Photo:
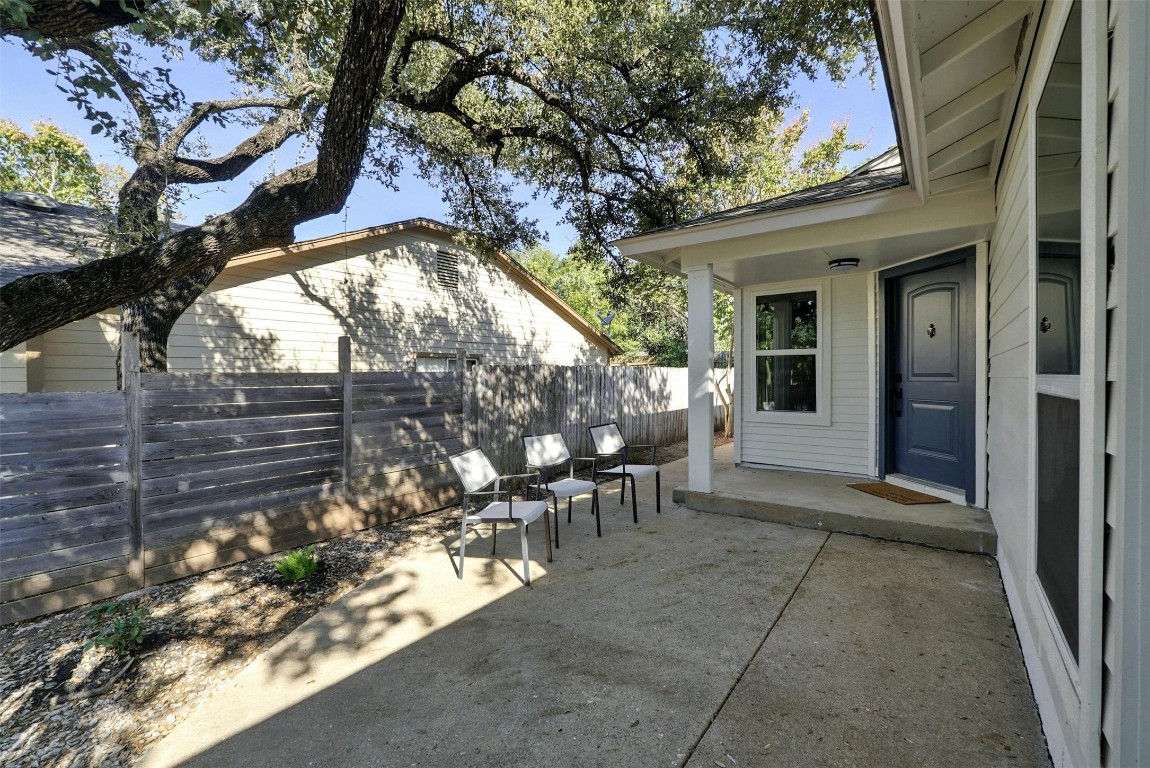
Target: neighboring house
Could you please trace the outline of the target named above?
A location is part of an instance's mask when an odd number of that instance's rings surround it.
[[[177,323],[169,338],[169,369],[173,372],[302,372],[336,370],[339,335],[351,336],[354,370],[453,370],[461,353],[468,363],[606,365],[619,348],[516,262],[500,252],[483,258],[457,244],[454,228],[428,219],[415,219],[246,254],[235,258]],[[85,391],[115,389],[118,311],[113,310],[58,328],[4,355],[4,391]],[[45,221],[73,230],[99,230],[86,210],[64,205],[55,213],[34,212],[3,204],[0,208],[2,283],[29,272],[61,269],[77,262],[63,254]]]
[[[620,240],[622,254],[688,278],[692,407],[689,492],[723,494],[713,479],[711,425],[713,287],[735,295],[740,389],[736,398],[735,460],[746,466],[782,467],[879,477],[988,509],[997,531],[999,563],[1055,765],[1150,766],[1150,387],[1150,234],[1148,94],[1150,2],[1002,2],[997,1],[876,3],[877,30],[901,149],[831,184]]]

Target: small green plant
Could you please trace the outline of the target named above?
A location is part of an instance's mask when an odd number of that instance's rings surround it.
[[[126,603],[114,600],[92,606],[86,612],[89,626],[96,630],[96,636],[85,642],[85,650],[95,646],[107,648],[119,656],[126,656],[142,644],[147,633],[143,621],[148,612],[141,608],[133,609]]]
[[[290,550],[279,560],[274,563],[276,568],[284,579],[289,583],[294,583],[306,579],[315,574],[320,564],[314,553],[315,549],[314,544],[305,548]]]

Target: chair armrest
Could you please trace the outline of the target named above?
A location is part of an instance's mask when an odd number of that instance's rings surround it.
[[[655,457],[657,449],[657,446],[650,444],[637,444],[635,445],[628,445],[628,450],[641,449],[650,449],[650,463],[655,465]]]
[[[526,484],[534,488],[536,501],[539,498],[540,481],[540,472],[523,473],[506,475],[501,475],[496,478],[496,488],[499,489],[500,485],[506,480],[511,480],[525,478],[534,478],[534,482]],[[509,503],[514,501],[509,495]],[[510,493],[509,488],[506,492]]]

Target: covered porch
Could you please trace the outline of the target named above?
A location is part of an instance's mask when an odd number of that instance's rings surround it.
[[[714,491],[709,493],[692,492],[685,483],[673,489],[674,500],[696,510],[748,518],[837,533],[857,534],[879,539],[924,545],[956,551],[992,555],[997,554],[997,536],[988,512],[984,509],[953,503],[906,505],[865,493],[850,487],[858,478],[821,473],[736,466],[733,460],[733,443],[715,448],[712,472]]]

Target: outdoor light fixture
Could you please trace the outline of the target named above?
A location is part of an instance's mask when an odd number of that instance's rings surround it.
[[[831,259],[828,263],[829,268],[834,271],[847,271],[852,270],[858,267],[861,259],[853,257],[846,257],[844,258]]]

